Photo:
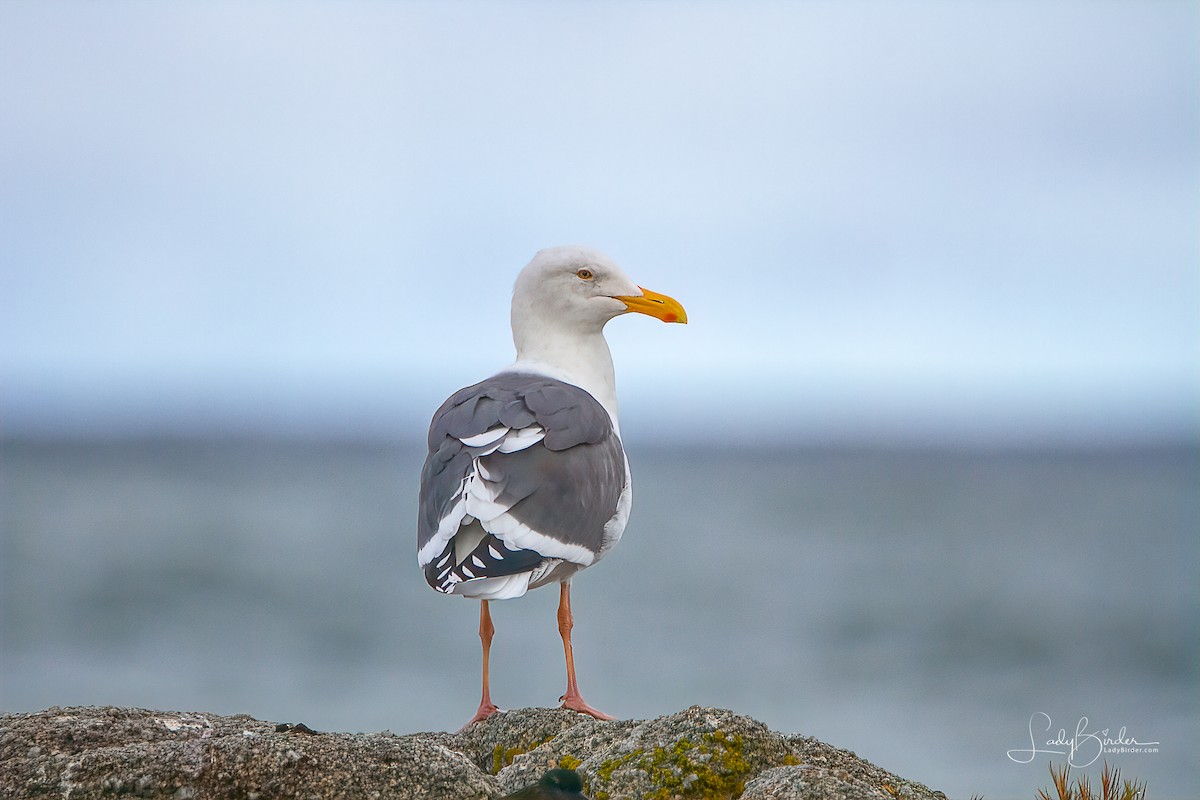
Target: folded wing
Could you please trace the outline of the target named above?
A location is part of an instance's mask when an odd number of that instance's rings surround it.
[[[606,410],[583,389],[549,377],[507,371],[456,393],[434,414],[429,433],[429,453],[422,473],[418,530],[418,559],[431,586],[439,591],[489,599],[518,596],[562,561],[576,568],[588,567],[603,554],[613,538],[612,524],[628,507],[625,456]]]

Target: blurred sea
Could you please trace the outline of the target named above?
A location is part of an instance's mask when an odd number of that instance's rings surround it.
[[[652,717],[696,704],[730,707],[784,731],[816,736],[954,797],[1027,798],[1049,783],[1046,753],[1017,764],[1007,751],[1030,748],[1030,718],[1045,713],[1034,726],[1039,748],[1061,728],[1071,737],[1086,716],[1085,732],[1156,743],[1150,753],[1107,753],[1084,771],[1096,776],[1104,757],[1147,785],[1152,798],[1195,797],[1200,773],[1200,455],[1194,447],[1068,451],[870,450],[779,446],[777,450],[632,449],[635,508],[622,546],[575,580],[576,644],[582,690],[591,704],[623,717]],[[477,603],[435,595],[415,566],[413,525],[421,449],[390,444],[178,440],[98,441],[9,441],[0,445],[0,707],[15,712],[72,704],[108,704],[232,713],[348,731],[456,729],[478,702]],[[501,707],[554,704],[565,683],[553,612],[558,593],[548,590],[494,606],[493,692]]]

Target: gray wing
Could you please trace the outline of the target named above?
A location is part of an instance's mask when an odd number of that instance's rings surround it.
[[[452,395],[434,415],[429,431],[429,453],[422,472],[418,529],[418,559],[432,587],[449,592],[456,582],[514,574],[536,568],[545,559],[563,559],[586,567],[600,555],[607,523],[614,517],[625,481],[624,454],[607,412],[592,396],[579,387],[547,377],[523,373],[502,373]]]

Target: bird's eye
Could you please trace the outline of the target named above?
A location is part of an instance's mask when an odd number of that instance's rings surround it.
[[[577,277],[585,281],[594,279],[594,275],[591,270],[584,268],[586,269],[581,269],[576,272]]]

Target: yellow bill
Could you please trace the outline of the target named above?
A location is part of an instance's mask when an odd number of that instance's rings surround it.
[[[668,323],[687,323],[687,314],[681,304],[676,300],[666,295],[654,292],[639,286],[643,292],[643,296],[618,296],[614,298],[622,301],[630,311],[649,315]]]

